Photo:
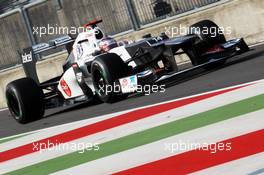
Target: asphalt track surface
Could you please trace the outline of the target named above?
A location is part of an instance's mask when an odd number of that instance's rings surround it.
[[[156,93],[146,96],[137,95],[113,104],[95,104],[97,105],[87,104],[73,107],[53,109],[46,112],[46,116],[42,119],[25,125],[18,124],[10,115],[8,110],[0,111],[0,138],[14,135],[36,130],[43,129],[49,127],[95,117],[106,114],[135,108],[175,99],[196,94],[218,89],[249,82],[264,79],[264,45],[254,47],[250,52],[230,59],[223,67],[208,71],[202,69],[196,70],[179,77],[170,84],[165,93]]]

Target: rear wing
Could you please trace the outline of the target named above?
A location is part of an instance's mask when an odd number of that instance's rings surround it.
[[[83,25],[83,27],[87,28],[88,27],[92,27],[93,28],[97,26],[97,24],[101,23],[102,22],[104,21],[100,19],[101,20],[95,20],[97,19],[94,20],[89,22]]]
[[[20,53],[22,65],[25,73],[27,77],[32,78],[38,85],[39,83],[39,81],[36,69],[36,63],[39,59],[39,57],[37,55],[49,50],[55,49],[61,46],[66,46],[66,50],[70,53],[72,48],[72,46],[75,40],[76,39],[68,35],[67,35],[52,40],[46,43],[42,43],[35,45],[34,45],[31,47],[25,48],[22,53]]]

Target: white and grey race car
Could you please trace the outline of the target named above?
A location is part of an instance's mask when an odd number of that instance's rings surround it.
[[[212,68],[224,64],[227,59],[239,54],[249,51],[249,48],[242,38],[226,41],[225,36],[219,33],[213,35],[202,31],[212,28],[220,29],[214,22],[207,20],[201,21],[191,26],[188,35],[170,38],[163,32],[159,36],[153,37],[149,34],[145,35],[141,40],[134,42],[123,41],[118,43],[112,38],[105,35],[97,25],[100,21],[95,20],[84,26],[88,29],[74,37],[64,36],[50,41],[46,43],[41,43],[25,49],[21,54],[22,64],[27,77],[13,81],[7,85],[6,92],[7,103],[12,116],[20,123],[27,123],[39,119],[43,117],[46,109],[71,104],[97,100],[108,103],[110,103],[127,98],[129,94],[137,92],[138,86],[161,84],[180,74],[199,68]],[[62,75],[40,83],[37,75],[36,66],[36,62],[40,59],[39,55],[44,52],[65,45],[68,52],[68,56],[63,67],[64,71]],[[190,59],[193,66],[185,70],[179,70],[174,56],[186,54]]]

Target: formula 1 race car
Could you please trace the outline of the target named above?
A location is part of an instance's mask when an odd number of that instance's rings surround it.
[[[182,74],[189,70],[200,68],[216,67],[225,63],[227,59],[239,54],[249,51],[249,48],[243,39],[234,39],[226,42],[225,36],[219,32],[214,34],[203,31],[213,28],[219,31],[219,27],[214,22],[207,20],[201,21],[189,27],[188,35],[170,38],[163,32],[158,37],[153,37],[149,34],[145,35],[141,40],[135,42],[123,41],[118,43],[112,38],[105,35],[97,25],[100,21],[95,20],[85,25],[86,29],[85,32],[79,33],[77,37],[65,36],[24,49],[21,54],[22,64],[27,77],[12,82],[7,85],[6,92],[7,103],[12,116],[20,123],[27,123],[39,119],[44,116],[45,110],[51,108],[90,101],[99,100],[103,102],[110,103],[127,98],[129,94],[137,92],[138,86],[151,85],[157,85],[177,75]],[[44,52],[61,46],[66,46],[68,56],[63,66],[64,73],[62,75],[40,83],[36,71],[36,63],[39,59],[39,55]],[[174,56],[186,54],[189,58],[193,66],[187,70],[179,70]]]

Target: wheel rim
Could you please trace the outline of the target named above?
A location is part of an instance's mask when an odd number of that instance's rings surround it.
[[[16,120],[19,120],[21,117],[21,108],[17,99],[15,95],[11,93],[9,93],[7,99],[7,103],[11,113],[12,113]]]
[[[101,97],[108,95],[106,93],[107,84],[104,75],[103,77],[103,73],[99,70],[95,70],[97,71],[94,71],[94,83],[96,91],[97,94]]]

